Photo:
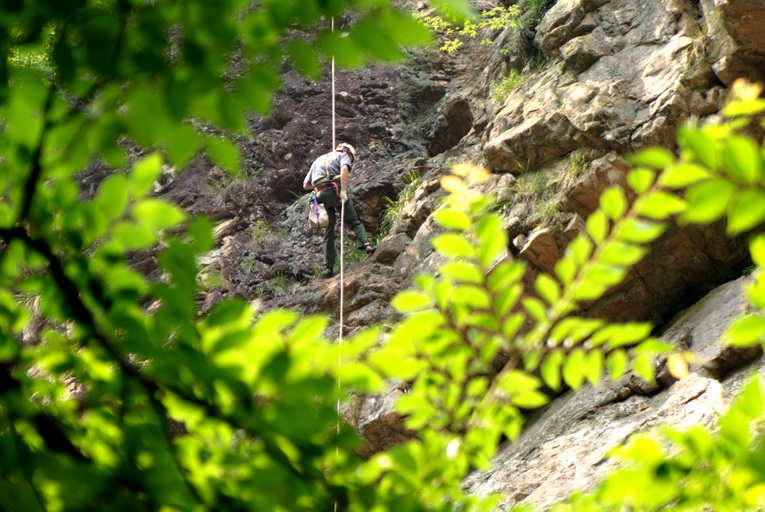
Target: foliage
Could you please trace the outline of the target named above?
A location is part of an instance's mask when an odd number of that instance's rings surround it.
[[[403,210],[412,200],[416,191],[423,181],[422,177],[417,171],[411,170],[404,178],[404,185],[400,191],[396,199],[386,198],[388,204],[382,214],[380,230],[380,235],[381,238],[389,234],[394,222],[401,214]]]
[[[339,344],[323,339],[328,319],[283,310],[259,314],[242,299],[227,299],[200,317],[195,308],[197,257],[212,247],[212,224],[148,195],[166,160],[180,168],[201,148],[223,168],[236,169],[239,153],[226,139],[197,132],[191,118],[236,132],[246,131],[246,111],[267,111],[271,93],[279,87],[278,64],[284,53],[307,75],[316,77],[322,55],[335,54],[340,65],[357,65],[370,56],[386,59],[400,55],[399,46],[426,38],[416,23],[384,2],[263,1],[251,10],[243,0],[167,2],[73,0],[69,2],[24,2],[0,7],[0,38],[10,53],[40,46],[45,34],[52,34],[53,77],[36,67],[22,67],[6,58],[0,68],[0,149],[0,377],[0,506],[7,511],[72,510],[490,510],[497,498],[466,496],[461,484],[469,470],[487,467],[503,435],[514,440],[523,425],[520,409],[539,407],[548,400],[541,388],[576,387],[633,372],[651,380],[654,355],[671,350],[644,323],[616,324],[576,316],[577,310],[621,280],[675,215],[692,222],[709,222],[727,214],[731,233],[743,232],[763,222],[761,147],[729,127],[686,128],[679,136],[686,154],[681,162],[660,149],[640,154],[629,180],[639,197],[630,205],[621,189],[608,190],[583,234],[572,242],[552,275],[542,274],[524,291],[524,265],[506,258],[507,240],[498,216],[486,210],[492,201],[469,186],[486,176],[465,165],[441,181],[451,198],[434,216],[445,231],[433,243],[445,260],[437,276],[422,276],[392,303],[406,318],[386,334],[372,327]],[[390,378],[408,380],[412,387],[397,406],[418,438],[364,460],[356,455],[359,439],[338,417],[338,402],[350,394],[380,392]],[[314,45],[289,37],[295,27],[307,29],[351,4],[360,8],[360,19],[345,35],[318,29]],[[84,197],[74,177],[95,155],[121,170],[102,181],[94,198]],[[740,319],[729,332],[738,345],[763,342],[762,317],[757,313]],[[163,276],[153,282],[130,267],[131,253],[154,247]],[[46,320],[38,344],[20,342],[34,315]],[[155,149],[128,166],[124,141]],[[757,273],[750,297],[760,312],[765,280]],[[765,261],[765,242],[761,234],[751,244],[756,264]],[[730,114],[754,113],[756,99],[732,104]],[[462,2],[439,0],[436,5],[458,7]],[[670,193],[665,188],[688,188],[686,195]],[[506,361],[498,375],[492,370],[497,361]]]
[[[516,69],[512,70],[505,76],[498,81],[492,84],[490,94],[491,99],[496,102],[501,102],[513,91],[519,87],[524,82],[524,75]]]
[[[765,415],[762,384],[755,378],[745,387],[727,413],[719,419],[714,430],[696,424],[687,429],[665,428],[656,433],[637,435],[613,454],[624,465],[589,494],[576,493],[568,502],[554,507],[557,512],[637,510],[643,511],[666,510],[688,511],[705,510],[734,511],[762,510],[765,506],[765,479],[763,426]],[[646,201],[643,207],[644,214],[651,217],[671,211],[683,223],[710,223],[724,216],[730,236],[750,232],[765,222],[765,157],[761,144],[740,131],[752,123],[751,117],[765,112],[765,101],[759,97],[763,87],[738,81],[733,85],[732,99],[723,112],[733,119],[722,125],[686,126],[677,134],[681,149],[679,159],[665,150],[654,148],[635,155],[631,161],[640,167],[630,175],[630,182]],[[750,238],[750,252],[756,268],[748,296],[753,312],[744,314],[730,324],[723,338],[732,346],[745,347],[765,344],[765,277],[761,271],[765,260],[765,235],[755,231]],[[681,374],[688,371],[678,360]],[[652,169],[662,169],[657,176]]]
[[[763,390],[759,380],[752,380],[739,395],[727,413],[719,419],[714,430],[696,424],[687,429],[663,428],[653,435],[642,434],[635,436],[625,445],[614,450],[613,456],[622,463],[622,467],[611,474],[590,494],[576,493],[567,503],[554,506],[552,512],[594,511],[639,510],[691,511],[706,510],[738,512],[762,510],[765,505],[765,469],[763,462],[765,447],[763,443],[762,427],[765,416],[763,408]]]
[[[486,29],[494,30],[510,26],[517,26],[520,10],[517,4],[509,7],[496,7],[492,9],[482,11],[479,17],[475,21],[468,19],[461,22],[454,21],[450,18],[446,18],[436,15],[415,14],[414,17],[430,30],[442,37],[443,43],[440,50],[450,53],[459,49],[464,45],[463,36],[470,38],[477,38],[479,30]],[[484,39],[480,44],[490,44],[492,40]]]

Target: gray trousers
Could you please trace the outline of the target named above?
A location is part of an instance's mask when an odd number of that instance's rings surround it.
[[[337,251],[335,245],[335,228],[339,211],[335,207],[340,207],[341,203],[336,191],[335,187],[329,187],[320,191],[317,195],[318,202],[324,204],[327,210],[329,222],[324,234],[323,240],[324,244],[324,259],[326,267],[334,267],[337,256]],[[368,241],[367,235],[365,229],[358,216],[351,200],[348,198],[345,203],[345,210],[344,215],[345,225],[352,230],[356,235],[359,248],[363,247]]]

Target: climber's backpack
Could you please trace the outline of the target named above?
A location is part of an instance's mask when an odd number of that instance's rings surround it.
[[[309,201],[309,208],[308,223],[310,229],[315,229],[326,228],[329,222],[328,215],[325,206],[317,201],[316,194],[311,194]]]

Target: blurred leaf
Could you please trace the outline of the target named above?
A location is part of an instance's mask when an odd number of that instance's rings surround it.
[[[627,177],[628,184],[639,194],[646,191],[654,184],[655,178],[655,174],[652,170],[638,168],[630,172]]]
[[[507,249],[508,240],[507,235],[501,224],[501,220],[498,215],[489,214],[481,217],[476,224],[476,233],[479,243],[477,249],[477,257],[481,266],[488,267],[492,265],[503,253]]]
[[[585,373],[586,353],[580,348],[574,348],[563,363],[562,372],[563,379],[567,385],[574,389],[581,387],[585,380]]]
[[[765,235],[759,234],[754,236],[750,242],[750,253],[752,257],[754,264],[761,267],[765,267]]]
[[[684,188],[702,181],[712,178],[712,176],[707,169],[697,164],[688,162],[679,162],[666,169],[662,176],[662,182],[666,187],[673,188]]]
[[[733,346],[746,347],[756,345],[765,341],[765,318],[759,315],[751,314],[750,315],[742,316],[733,321],[726,331],[724,340],[727,344]]]
[[[626,220],[619,233],[619,239],[628,242],[647,244],[658,238],[666,229],[666,224],[637,218]]]
[[[156,243],[157,239],[157,234],[155,230],[149,227],[141,226],[127,222],[123,222],[114,226],[113,231],[113,235],[114,239],[127,249],[132,250],[140,250],[150,247]]]
[[[729,175],[743,184],[752,185],[762,183],[763,164],[760,149],[753,139],[747,137],[734,135],[725,139],[725,168]]]
[[[334,57],[338,66],[342,68],[354,68],[359,66],[364,63],[364,58],[356,44],[355,40],[350,39],[338,33],[334,33],[327,31],[323,31],[317,37],[317,43],[319,47],[328,58]]]
[[[468,3],[463,0],[433,0],[432,3],[442,14],[448,17],[458,16],[465,19],[471,19],[475,17],[476,13],[470,7]]]
[[[150,192],[154,183],[158,178],[161,171],[162,163],[162,157],[157,153],[152,153],[135,163],[129,175],[128,182],[131,193],[134,197],[141,197]]]
[[[609,354],[606,360],[607,368],[612,381],[615,381],[621,378],[627,371],[629,364],[629,358],[624,350],[618,349]]]
[[[640,215],[654,219],[665,219],[672,215],[676,215],[685,211],[686,207],[685,201],[672,194],[662,191],[655,191],[643,199],[643,202],[638,210]]]
[[[431,299],[423,293],[411,290],[407,290],[396,295],[391,302],[391,306],[402,313],[410,313],[423,310],[432,307]]]
[[[205,144],[207,154],[213,163],[219,166],[232,175],[238,174],[241,164],[241,158],[239,150],[237,146],[227,140],[217,137],[206,137]]]
[[[359,48],[363,48],[367,52],[379,59],[389,61],[399,60],[403,55],[396,44],[392,40],[389,33],[381,28],[376,20],[371,22],[371,20],[358,23],[351,32],[351,36]]]
[[[681,379],[689,375],[688,362],[682,354],[675,353],[670,355],[667,360],[667,368],[670,374],[676,379]]]
[[[598,210],[589,216],[586,222],[586,226],[587,232],[595,243],[598,244],[604,241],[609,232],[610,227],[608,218],[602,210]]]
[[[447,208],[439,208],[433,215],[434,219],[441,227],[457,231],[465,231],[470,229],[472,223],[470,218],[466,213]]]
[[[542,378],[546,385],[556,392],[561,388],[561,366],[564,359],[564,354],[559,348],[549,353],[542,362],[540,370]]]
[[[535,282],[535,288],[540,297],[547,302],[550,306],[555,306],[561,297],[561,291],[559,286],[555,280],[547,274],[541,273],[537,278]]]
[[[729,219],[727,228],[727,232],[732,235],[735,235],[754,228],[761,224],[765,218],[765,193],[759,190],[747,190],[733,198],[732,204],[728,215]]]
[[[451,261],[439,267],[440,275],[458,282],[464,282],[468,283],[479,284],[483,282],[483,273],[472,263],[465,261]]]
[[[152,198],[148,198],[142,200],[136,204],[132,211],[133,216],[143,227],[156,230],[175,226],[187,219],[185,212],[178,207],[172,204],[159,199]]]
[[[114,219],[122,216],[127,206],[128,200],[128,193],[127,180],[122,174],[112,174],[103,180],[99,187],[95,202],[100,212],[108,219]]]
[[[476,252],[474,246],[462,235],[451,233],[447,233],[436,236],[432,242],[435,249],[442,255],[453,258],[471,258],[475,256]]]
[[[634,166],[652,167],[656,169],[663,169],[670,166],[675,163],[675,157],[670,151],[665,148],[659,147],[650,147],[627,157],[627,161]]]
[[[690,188],[686,194],[687,209],[681,217],[682,221],[690,223],[709,223],[718,219],[724,215],[728,207],[728,204],[735,190],[735,186],[726,180],[716,179],[701,183]]]
[[[701,131],[689,126],[684,126],[678,129],[678,140],[681,146],[690,153],[689,157],[694,157],[707,168],[713,170],[717,170],[719,166],[716,142]]]
[[[318,57],[313,49],[306,42],[299,40],[291,40],[288,46],[288,51],[293,62],[297,70],[303,75],[314,80],[319,78],[321,69]]]
[[[627,211],[627,200],[622,189],[618,187],[612,187],[603,192],[600,199],[600,207],[608,216],[611,220],[615,221],[621,219]]]

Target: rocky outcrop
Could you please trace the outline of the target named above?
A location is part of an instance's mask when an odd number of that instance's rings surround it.
[[[518,440],[501,451],[488,472],[474,474],[468,479],[467,488],[472,492],[483,494],[501,492],[503,496],[503,508],[522,503],[533,504],[543,509],[577,491],[588,491],[615,466],[608,453],[634,433],[646,431],[661,425],[689,426],[695,423],[709,426],[725,411],[733,396],[752,372],[765,376],[765,366],[756,353],[725,348],[721,342],[723,331],[732,319],[746,309],[746,301],[742,289],[746,277],[717,288],[696,305],[682,313],[664,334],[664,338],[696,354],[700,361],[688,376],[678,381],[646,388],[633,385],[629,376],[615,383],[568,393],[529,419],[528,426]]]

